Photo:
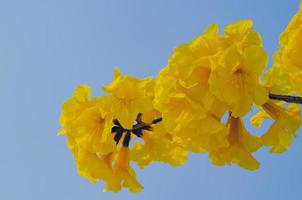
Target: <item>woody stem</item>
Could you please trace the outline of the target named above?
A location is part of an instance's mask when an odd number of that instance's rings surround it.
[[[296,96],[283,95],[273,94],[270,93],[269,96],[270,99],[277,100],[286,101],[284,102],[293,103],[302,104],[302,97]]]
[[[139,129],[143,129],[147,127],[158,123],[162,121],[162,118],[157,118],[155,119],[149,124],[146,123],[140,124],[134,128],[133,128],[128,131],[134,131]]]
[[[283,95],[269,93],[269,99],[275,100],[284,101],[288,103],[293,103],[302,104],[302,97],[297,96]],[[150,124],[145,123],[139,124],[135,127],[131,129],[122,129],[126,132],[132,132],[137,130],[146,128],[151,126],[152,125],[156,124],[162,121],[162,118],[156,118],[158,119],[154,119]]]
[[[284,102],[293,103],[302,104],[302,97],[297,96],[283,95],[269,93],[269,98],[273,100],[286,101]],[[155,124],[163,120],[161,119],[163,118],[159,118],[155,119],[151,124],[143,124],[129,131],[135,130],[141,128],[145,128],[143,127],[149,126],[153,124]]]

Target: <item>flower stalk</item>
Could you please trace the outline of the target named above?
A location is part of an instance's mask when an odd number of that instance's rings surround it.
[[[288,103],[293,103],[302,104],[302,97],[298,96],[282,95],[269,93],[269,99],[275,100],[284,101]],[[138,123],[135,125],[134,125],[132,129],[124,129],[124,131],[136,132],[138,130],[147,129],[145,128],[150,128],[150,126],[156,124],[161,121],[162,121],[162,119],[161,117],[153,120],[152,123],[149,124],[145,123]]]
[[[151,123],[146,123],[142,121],[142,113],[139,113],[136,120],[136,124],[135,125],[134,124],[132,129],[127,129],[122,126],[118,120],[119,119],[114,119],[113,122],[114,126],[112,128],[111,132],[115,134],[114,141],[115,139],[116,144],[118,144],[122,137],[123,133],[126,133],[126,135],[123,141],[123,146],[125,147],[129,147],[129,145],[131,138],[131,133],[132,133],[138,137],[142,137],[143,133],[142,132],[143,130],[150,131],[152,130],[152,125],[159,123],[161,120],[162,122],[162,118],[158,118],[154,119]]]
[[[269,98],[273,100],[277,100],[284,101],[288,103],[293,103],[302,104],[302,97],[296,96],[285,95],[273,94],[270,93],[269,96]]]

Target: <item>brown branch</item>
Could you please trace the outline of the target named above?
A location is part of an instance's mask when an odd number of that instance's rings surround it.
[[[131,128],[133,129],[127,129],[122,127],[122,126],[117,119],[113,120],[114,125],[115,125],[112,130],[112,132],[116,132],[119,126],[120,128],[121,133],[119,136],[125,132],[127,132],[125,133],[131,132],[139,135],[136,136],[140,137],[139,133],[137,131],[147,130],[151,130],[152,129],[152,125],[154,125],[162,121],[163,120],[162,117],[154,119],[151,123],[146,123],[141,120],[142,113],[139,113],[136,120],[137,122],[138,123]],[[302,97],[297,96],[283,95],[269,93],[269,99],[283,101],[290,103],[293,103],[302,104]],[[120,137],[116,139],[119,140],[120,138]],[[115,131],[114,129],[115,127]]]
[[[150,126],[158,123],[162,121],[162,118],[157,118],[153,120],[150,124],[146,123],[141,123],[136,125],[131,129],[128,131],[134,131],[139,129],[143,129],[145,128],[152,127]]]
[[[302,97],[297,96],[283,95],[269,93],[269,98],[273,100],[286,101],[284,102],[293,103],[302,104]],[[134,131],[139,129],[143,129],[151,126],[152,125],[157,124],[157,123],[162,121],[162,118],[158,118],[154,120],[153,121],[153,122],[149,124],[145,123],[138,124],[137,126],[132,128],[132,129],[126,131]]]
[[[269,96],[270,99],[284,101],[289,103],[293,103],[302,104],[302,97],[296,96],[283,95],[273,94],[270,93]]]

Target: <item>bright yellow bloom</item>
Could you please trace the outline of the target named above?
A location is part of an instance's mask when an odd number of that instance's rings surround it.
[[[82,85],[77,87],[72,98],[68,100],[64,103],[62,111],[61,122],[67,135],[68,145],[72,152],[77,165],[78,173],[91,181],[95,182],[101,180],[111,184],[111,183],[118,184],[128,187],[131,191],[139,191],[136,187],[135,177],[132,173],[126,176],[124,172],[117,178],[118,166],[122,166],[121,161],[122,159],[126,159],[123,168],[131,169],[130,165],[130,161],[127,160],[129,156],[122,149],[121,145],[116,145],[116,141],[114,140],[114,136],[111,132],[113,117],[111,114],[112,100],[109,96],[105,96],[90,98],[90,90],[88,86]],[[112,189],[117,192],[117,188],[109,187],[108,190]],[[130,183],[122,183],[126,180]],[[121,168],[120,170],[125,170]]]
[[[106,156],[116,148],[111,131],[111,127],[112,119],[104,108],[109,103],[107,97],[94,98],[90,97],[91,89],[85,85],[80,85],[75,90],[73,97],[66,101],[63,105],[60,121],[63,128],[60,130],[66,132],[68,145],[73,155],[77,165],[78,173],[91,181],[95,182],[99,180],[109,181],[110,176],[112,176],[112,170],[106,160],[107,160]]]
[[[253,23],[249,20],[244,20],[230,25],[225,28],[226,36],[226,42],[232,44],[224,50],[222,54],[217,57],[217,60],[214,65],[215,67],[209,78],[209,86],[212,93],[221,101],[227,104],[233,116],[241,117],[250,111],[253,102],[259,106],[268,101],[268,91],[259,83],[259,76],[267,63],[267,53],[263,50],[260,35],[251,29]]]
[[[280,153],[286,151],[291,146],[293,136],[297,138],[297,132],[300,127],[302,123],[300,113],[300,107],[295,104],[289,104],[288,108],[284,108],[271,101],[265,104],[261,107],[265,110],[259,113],[252,118],[252,123],[256,125],[260,126],[263,119],[268,118],[268,114],[274,121],[274,122],[268,130],[262,137],[263,143],[268,146],[272,146],[270,151],[273,153]]]
[[[262,42],[260,34],[256,31],[252,29],[253,24],[252,20],[248,19],[244,19],[246,20],[240,20],[231,24],[230,24],[224,28],[225,37],[221,38],[221,39],[225,49],[235,44],[237,48],[242,51],[247,48],[251,46],[258,46],[262,47]],[[258,66],[253,66],[256,68],[261,71],[262,71],[262,66],[260,65]]]
[[[217,24],[213,24],[206,30],[204,34],[196,38],[190,42],[182,45],[175,49],[173,54],[169,59],[169,63],[159,74],[156,81],[155,92],[155,99],[154,103],[155,107],[162,113],[164,126],[167,131],[182,140],[184,146],[191,151],[199,152],[208,150],[225,144],[223,125],[219,120],[223,115],[226,110],[226,106],[221,102],[210,92],[208,82],[209,77],[212,70],[212,63],[213,57],[217,55],[220,51],[220,36],[218,36],[218,28]]]
[[[64,103],[62,107],[62,113],[60,119],[60,123],[62,127],[62,128],[59,133],[61,134],[65,134],[66,132],[66,126],[72,123],[84,110],[90,106],[90,99],[91,89],[86,85],[79,85],[75,90],[72,98],[71,98]]]
[[[110,181],[112,179],[113,173],[112,169],[110,165],[110,160],[111,154],[103,155],[102,156],[96,153],[90,152],[85,149],[86,148],[77,148],[76,152],[76,161],[78,173],[82,176],[93,182],[98,182],[96,181],[102,180],[106,182]]]
[[[284,31],[280,36],[279,40],[280,48],[274,54],[274,61],[272,66],[264,76],[265,85],[271,93],[278,94],[302,94],[302,61],[301,57],[302,51],[302,2],[300,5],[300,9],[296,15],[292,19]],[[264,118],[272,118],[274,122],[262,137],[264,145],[273,147],[269,150],[273,153],[280,153],[286,151],[290,146],[294,137],[296,136],[297,132],[301,125],[301,119],[299,105],[289,105],[288,108],[284,108],[273,101],[270,101],[262,105],[263,110],[257,114],[251,119],[251,123],[259,127],[260,127]]]
[[[99,154],[106,154],[114,151],[115,147],[115,143],[113,137],[111,133],[112,123],[112,117],[104,110],[104,106],[103,102],[109,100],[105,97],[99,99],[99,103],[93,107],[89,108],[83,112],[73,124],[73,132],[77,134],[75,137],[77,142],[79,146],[86,149],[91,152],[96,152]]]
[[[168,109],[166,106],[170,100],[176,101],[180,100],[186,102],[185,105],[187,109],[181,109],[185,112],[188,108],[190,113],[198,112],[201,114],[205,112],[209,112],[219,117],[222,116],[225,110],[225,106],[220,102],[209,92],[208,79],[212,69],[212,59],[219,51],[219,46],[218,25],[214,24],[208,27],[204,34],[196,38],[189,43],[180,45],[179,47],[175,49],[173,54],[169,59],[169,63],[159,74],[157,78],[155,92],[155,107],[159,109],[163,113],[164,110]]]
[[[280,42],[282,54],[281,58],[285,65],[286,64],[288,65],[283,67],[293,72],[301,71],[302,67],[302,60],[301,56],[302,48],[301,44],[302,42],[302,2],[300,5],[300,9],[297,14],[293,17],[283,33],[281,34],[280,38]]]
[[[144,113],[148,112],[153,109],[152,102],[153,88],[154,82],[151,77],[146,78],[142,80],[136,78],[131,76],[126,75],[122,75],[118,69],[114,69],[114,80],[110,85],[102,87],[105,91],[111,94],[111,100],[112,108],[111,112],[115,118],[119,120],[124,127],[129,129],[132,128],[134,122],[139,112],[140,113]]]
[[[105,121],[104,117],[101,111],[93,116],[91,111],[102,109],[95,106],[100,103],[100,99],[90,97],[91,89],[86,85],[80,85],[75,89],[73,97],[68,100],[63,104],[60,122],[63,128],[60,130],[62,134],[67,134],[67,142],[77,164],[79,174],[94,182],[98,180],[107,180],[110,173],[109,167],[105,165],[104,160],[99,158],[98,151],[105,153],[109,151],[113,148],[112,144],[114,144],[110,139],[106,142],[104,142],[104,135],[111,137],[110,133],[110,129],[107,128],[109,132],[103,134]],[[84,116],[92,116],[93,121],[85,121]]]
[[[228,123],[227,121],[228,134],[227,138],[228,138],[229,145],[220,149],[216,150],[210,152],[210,157],[212,161],[215,165],[222,165],[235,163],[242,167],[250,170],[254,170],[259,168],[260,164],[252,155],[252,153],[258,150],[262,145],[261,140],[258,136],[254,136],[249,133],[244,127],[242,120],[233,116],[229,116]]]
[[[275,54],[274,57],[274,63],[272,67],[264,74],[264,84],[266,88],[271,92],[269,93],[278,94],[290,94],[293,92],[293,88],[292,83],[290,79],[290,75],[283,70],[278,62],[276,62],[278,54]]]
[[[90,88],[86,85],[81,85],[76,88],[72,97],[63,104],[60,122],[62,127],[59,133],[67,135],[67,144],[73,155],[79,175],[84,177],[93,182],[104,181],[106,185],[104,191],[119,192],[122,188],[126,188],[132,192],[140,192],[144,187],[136,180],[136,174],[130,163],[136,162],[141,169],[153,162],[163,162],[175,166],[182,165],[187,159],[187,151],[208,153],[211,160],[215,165],[236,164],[246,169],[253,170],[257,169],[261,164],[252,156],[262,145],[271,146],[271,152],[280,153],[288,149],[302,124],[299,105],[290,105],[286,108],[274,101],[269,101],[269,92],[279,94],[302,94],[302,2],[298,11],[280,37],[280,49],[275,53],[273,66],[264,76],[264,86],[260,80],[260,76],[268,61],[267,54],[263,49],[261,37],[252,27],[252,20],[243,20],[230,24],[224,28],[224,34],[220,36],[217,24],[213,24],[206,29],[204,33],[191,41],[176,48],[170,57],[167,66],[162,69],[155,80],[150,77],[142,79],[127,75],[123,75],[118,69],[114,69],[114,79],[109,85],[102,87],[106,94],[102,96],[92,97]],[[260,137],[251,134],[245,129],[242,119],[251,109],[254,104],[261,106],[263,110],[256,114],[250,121],[254,126],[261,127],[263,120],[271,117],[274,121],[267,132]],[[222,122],[225,113],[229,113],[228,122]]]
[[[144,167],[154,161],[159,161],[168,163],[174,165],[182,165],[186,160],[186,151],[163,127],[160,123],[161,119],[161,114],[154,110],[152,103],[154,96],[154,83],[152,79],[148,78],[141,80],[127,75],[123,75],[117,70],[115,70],[115,77],[112,83],[104,88],[110,95],[94,97],[90,97],[91,92],[89,87],[85,85],[77,87],[72,98],[66,101],[63,106],[61,118],[61,122],[64,132],[67,136],[68,145],[74,156],[75,161],[77,165],[78,173],[93,182],[101,180],[107,183],[104,191],[120,191],[123,186],[134,192],[139,192],[143,188],[136,178],[135,172],[130,165],[131,159],[138,163],[140,167]],[[131,138],[138,137],[143,140],[137,140],[132,151]],[[131,156],[131,151],[135,152],[135,156]]]
[[[127,189],[128,187],[131,192],[140,192],[143,188],[143,187],[138,181],[137,183],[135,171],[131,168],[130,163],[130,153],[128,148],[124,147],[123,147],[119,150],[118,154],[117,152],[113,158],[114,162],[114,163],[112,167],[113,171],[113,175],[110,180],[111,181],[108,181],[104,191],[110,191],[117,192],[121,190],[121,187],[126,187]]]
[[[143,131],[142,139],[144,143],[139,142],[135,142],[133,149],[131,152],[131,158],[138,163],[138,165],[142,168],[151,163],[155,161],[165,162],[174,166],[178,166],[183,164],[187,159],[187,151],[183,147],[182,143],[177,138],[170,134],[166,131],[161,123],[154,125],[151,131]],[[147,113],[142,116],[142,120],[145,122],[151,122],[155,118],[160,118],[155,116],[161,116],[158,114],[153,113]]]
[[[211,115],[207,115],[206,117],[199,119],[193,120],[195,119],[190,120],[185,126],[180,122],[188,120],[188,116],[180,116],[177,120],[173,130],[174,134],[181,139],[184,146],[187,149],[194,152],[204,152],[227,146],[228,142],[226,138],[227,130],[225,126],[220,121],[217,117]],[[170,118],[164,118],[165,120]]]
[[[279,41],[280,48],[275,52],[274,57],[274,62],[268,73],[266,74],[265,79],[267,87],[269,88],[271,92],[281,94],[288,94],[295,93],[301,95],[302,93],[302,57],[301,58],[302,50],[302,4],[301,2],[299,11],[295,15],[290,22],[284,31],[280,36]]]
[[[113,106],[112,113],[114,113],[114,118],[118,119],[121,124],[124,128],[132,128],[133,124],[136,120],[139,113],[143,115],[140,120],[151,124],[152,120],[161,117],[161,114],[156,112],[153,107],[154,89],[154,81],[150,78],[146,78],[142,80],[127,75],[123,75],[115,68],[115,76],[113,81],[109,86],[103,87],[105,91],[112,93],[111,100]],[[153,161],[160,161],[169,163],[175,165],[182,165],[186,160],[186,152],[181,146],[174,146],[175,142],[173,140],[172,136],[163,129],[159,123],[150,130],[143,130],[141,138],[144,142],[144,145],[140,142],[136,142],[132,155],[132,158],[142,167],[149,164]],[[177,156],[171,154],[180,154]]]
[[[212,151],[223,148],[228,147],[227,132],[226,127],[219,121],[226,111],[230,111],[234,117],[243,116],[250,111],[252,104],[263,105],[268,99],[268,91],[259,83],[259,76],[267,63],[267,54],[264,52],[260,35],[256,31],[252,30],[252,20],[243,20],[230,25],[225,28],[225,35],[222,36],[218,35],[218,27],[216,24],[212,25],[200,36],[188,43],[182,45],[174,50],[174,54],[170,57],[168,65],[160,72],[157,78],[155,90],[155,106],[162,114],[165,128],[183,141],[183,145],[188,149],[195,152]]]
[[[261,128],[262,125],[264,120],[270,118],[269,114],[262,110],[262,111],[257,112],[255,115],[250,118],[250,123],[254,126],[258,128]]]
[[[141,186],[135,179],[135,174],[129,165],[123,165],[121,161],[129,163],[131,158],[142,168],[154,161],[159,161],[168,163],[174,165],[182,165],[186,160],[186,151],[179,145],[174,145],[176,144],[172,136],[164,130],[160,124],[153,125],[155,119],[159,119],[162,115],[153,109],[154,88],[154,81],[150,78],[146,78],[141,80],[127,75],[122,75],[119,70],[115,69],[115,74],[113,82],[109,85],[102,88],[106,91],[110,93],[111,110],[114,119],[117,119],[120,125],[125,129],[134,129],[139,126],[146,127],[139,130],[129,132],[129,142],[133,136],[139,136],[144,142],[138,141],[134,145],[133,150],[129,147],[133,155],[129,157],[129,152],[122,148],[121,153],[118,154],[115,167],[113,167],[114,174],[118,174],[112,183],[110,181],[106,187],[106,190],[118,191],[121,186],[127,187],[134,192],[141,190]],[[119,140],[123,140],[123,146],[127,135]],[[128,158],[121,158],[125,156]]]

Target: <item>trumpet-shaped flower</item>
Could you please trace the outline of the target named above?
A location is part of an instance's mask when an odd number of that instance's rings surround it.
[[[284,108],[271,101],[266,103],[262,107],[264,111],[262,111],[256,115],[252,119],[252,123],[259,127],[264,119],[270,117],[275,121],[268,130],[262,137],[263,144],[272,147],[270,151],[273,153],[280,153],[286,151],[290,146],[292,142],[292,138],[297,136],[297,132],[301,125],[300,107],[298,105],[292,104],[289,105],[288,108]]]
[[[121,187],[126,187],[127,189],[128,187],[131,192],[140,192],[143,188],[143,186],[136,180],[136,176],[135,172],[130,165],[130,153],[128,148],[124,147],[122,147],[115,155],[112,159],[114,160],[114,163],[112,167],[113,171],[113,175],[107,183],[106,187],[105,187],[104,191],[112,191],[117,192],[121,190]]]
[[[290,74],[283,70],[280,64],[281,63],[275,62],[279,59],[276,57],[280,56],[278,54],[274,54],[274,63],[272,67],[264,74],[264,84],[267,89],[272,93],[277,94],[289,94],[293,92],[293,87],[292,82],[290,76]]]
[[[225,110],[225,106],[215,98],[209,90],[208,81],[212,68],[212,60],[214,56],[220,52],[220,40],[218,34],[218,24],[214,24],[208,27],[204,34],[196,38],[189,43],[180,45],[179,47],[175,49],[173,54],[169,59],[169,63],[159,74],[157,78],[155,92],[155,107],[165,114],[167,109],[169,109],[169,103],[174,104],[178,101],[183,101],[183,104],[177,104],[187,107],[182,112],[190,112],[190,114],[197,113],[201,116],[203,113],[208,112],[217,116],[217,117],[221,117]]]
[[[178,166],[183,164],[187,159],[187,152],[180,141],[174,136],[170,134],[166,131],[161,123],[154,126],[151,130],[142,130],[142,136],[143,144],[139,141],[135,143],[131,152],[131,158],[138,163],[141,168],[143,168],[153,162],[158,161],[170,164],[174,166]],[[152,112],[142,115],[142,121],[146,122],[150,122],[155,118],[153,117],[160,113]],[[159,119],[159,117],[156,118]]]
[[[154,83],[152,79],[148,78],[142,80],[126,75],[122,75],[116,68],[115,73],[115,77],[112,83],[108,86],[104,87],[104,90],[111,93],[111,101],[114,106],[111,112],[115,113],[115,117],[125,129],[135,128],[137,126],[146,125],[146,129],[141,129],[140,132],[132,132],[136,136],[140,137],[145,143],[136,142],[132,155],[132,158],[142,167],[154,161],[160,161],[169,163],[175,165],[180,165],[184,163],[186,159],[186,151],[181,146],[175,145],[174,139],[168,132],[163,129],[161,124],[157,124],[155,127],[151,127],[154,119],[158,119],[162,116],[153,108],[154,88]],[[137,125],[133,125],[134,121],[136,121]],[[149,124],[145,122],[150,122]]]
[[[302,43],[302,2],[300,5],[300,9],[297,14],[293,17],[283,33],[281,34],[280,39],[281,50],[282,52],[281,58],[284,63],[285,64],[287,65],[283,67],[286,68],[293,72],[297,72],[301,71],[302,67],[302,60],[301,56],[302,48],[300,44]]]
[[[258,150],[262,145],[261,140],[258,136],[254,136],[249,133],[244,127],[242,120],[233,116],[229,116],[228,122],[227,123],[228,133],[227,137],[229,144],[228,146],[210,152],[210,157],[212,161],[215,165],[221,165],[230,164],[234,163],[239,165],[241,167],[251,170],[257,169],[260,165],[258,161],[252,156],[252,153]]]
[[[302,50],[302,4],[301,2],[299,11],[296,13],[284,31],[280,36],[279,41],[280,48],[275,52],[274,57],[274,61],[273,65],[265,77],[265,81],[267,86],[271,91],[280,94],[286,94],[295,93],[301,95],[302,93],[302,83],[301,85],[302,77],[302,71],[301,73],[302,65],[302,56],[301,58]],[[277,88],[282,88],[281,90]],[[285,92],[283,88],[285,88]]]
[[[106,182],[108,182],[112,179],[113,173],[112,169],[110,165],[110,159],[111,155],[110,153],[106,155],[101,155],[97,153],[94,153],[89,151],[84,148],[77,148],[76,155],[76,161],[78,173],[79,175],[84,177],[93,182],[98,182],[96,181],[102,180]]]
[[[246,20],[240,20],[236,22],[230,24],[224,28],[224,31],[225,35],[221,40],[224,47],[225,48],[227,48],[235,44],[237,48],[243,51],[244,51],[245,48],[252,46],[262,46],[262,42],[260,34],[256,31],[252,29],[253,24],[252,20],[248,19],[244,19]],[[259,70],[262,71],[262,69],[260,66]]]
[[[259,83],[259,76],[267,62],[267,54],[263,51],[260,35],[255,31],[251,29],[252,25],[251,20],[242,20],[226,27],[224,36],[218,35],[218,25],[213,25],[208,28],[205,33],[188,43],[182,45],[174,50],[174,54],[170,57],[168,65],[159,74],[156,82],[155,93],[155,106],[162,114],[164,121],[165,128],[170,132],[181,138],[188,149],[194,151],[210,151],[216,148],[221,148],[227,146],[226,132],[224,127],[220,120],[224,113],[228,110],[236,117],[244,116],[250,110],[253,103],[261,105],[268,101],[268,91]]]
[[[152,99],[154,82],[151,77],[146,78],[142,80],[136,78],[131,76],[126,75],[122,75],[118,69],[114,69],[114,80],[110,85],[102,87],[105,91],[111,94],[111,102],[113,106],[111,108],[111,112],[114,118],[118,119],[121,124],[126,128],[131,129],[136,118],[139,113],[145,113],[151,111],[153,108],[152,103]]]
[[[268,101],[268,91],[259,83],[259,76],[267,63],[267,53],[263,50],[260,36],[255,31],[251,30],[252,24],[250,20],[244,20],[230,25],[225,28],[226,36],[226,41],[230,40],[230,45],[217,58],[217,60],[214,65],[215,67],[209,77],[209,86],[212,93],[221,101],[227,104],[233,116],[240,117],[244,116],[248,112],[249,112],[253,103],[260,105]]]
[[[123,75],[118,69],[114,69],[114,80],[108,85],[101,88],[107,93],[102,96],[92,97],[90,88],[86,85],[81,85],[76,88],[72,97],[63,104],[60,122],[62,127],[59,133],[67,135],[67,144],[73,155],[79,175],[84,177],[93,182],[104,181],[106,185],[104,191],[118,192],[123,188],[127,188],[132,192],[140,192],[144,187],[136,180],[136,174],[131,165],[135,161],[141,169],[155,161],[167,163],[174,166],[182,165],[187,160],[187,151],[200,152],[208,152],[211,160],[215,165],[236,164],[246,169],[255,170],[261,164],[252,156],[262,145],[271,146],[271,152],[280,153],[288,149],[302,124],[299,105],[290,105],[286,108],[274,101],[269,101],[269,92],[280,94],[302,94],[302,2],[298,11],[280,37],[280,48],[274,55],[273,67],[264,76],[264,86],[260,80],[260,76],[267,63],[267,54],[263,49],[261,37],[252,27],[252,20],[242,20],[231,24],[225,27],[223,35],[219,34],[218,25],[214,24],[208,27],[204,33],[191,41],[176,48],[170,57],[167,66],[162,69],[155,80],[150,77],[142,79],[127,75]],[[251,109],[254,103],[263,109],[250,120],[253,125],[260,127],[264,119],[271,118],[274,122],[262,137],[253,135],[245,129],[242,119]],[[227,122],[223,123],[223,117],[226,113],[230,113]]]
[[[220,129],[222,125],[219,120],[223,115],[226,110],[226,106],[213,95],[210,91],[208,81],[212,68],[212,60],[220,51],[220,36],[218,36],[218,26],[214,23],[206,30],[204,34],[196,38],[190,42],[182,45],[175,49],[173,54],[169,59],[169,63],[159,74],[156,81],[154,106],[162,113],[164,126],[167,131],[183,141],[183,145],[188,149],[194,151],[206,151],[210,146],[211,141],[216,140],[219,147],[222,140],[217,139],[224,136]],[[203,127],[211,127],[204,130]],[[215,145],[214,141],[211,145]]]
[[[138,191],[139,189],[134,173],[130,166],[129,153],[124,150],[120,145],[116,145],[114,134],[111,133],[113,117],[111,114],[112,108],[112,98],[105,96],[91,98],[89,86],[79,86],[75,91],[73,97],[65,102],[63,106],[61,121],[67,136],[68,145],[74,156],[78,171],[78,173],[93,182],[103,180],[109,185],[107,190],[119,191],[121,186],[128,187],[131,191]],[[112,185],[121,185],[118,187],[111,187]]]
[[[82,85],[76,88],[73,97],[64,103],[61,119],[61,123],[66,134],[68,145],[73,155],[77,165],[78,173],[93,182],[103,180],[106,184],[105,191],[120,191],[123,186],[133,192],[137,192],[141,191],[143,187],[136,179],[136,175],[133,169],[130,165],[131,160],[135,161],[142,167],[149,164],[154,161],[166,162],[175,165],[182,165],[186,160],[186,152],[178,142],[167,132],[163,128],[159,123],[161,122],[161,114],[154,110],[152,104],[154,96],[153,92],[154,86],[153,81],[150,77],[142,80],[127,75],[123,75],[117,70],[115,70],[115,77],[112,83],[104,88],[110,95],[94,97],[90,97],[91,92],[88,86]],[[143,142],[138,139],[132,151],[131,141],[133,137],[142,138]],[[131,156],[131,151],[136,152],[136,156]],[[153,127],[157,123],[159,126]]]
[[[63,104],[62,109],[62,113],[60,119],[60,123],[62,127],[62,129],[58,132],[61,134],[65,134],[67,130],[67,126],[71,124],[85,109],[89,107],[91,103],[90,99],[91,89],[86,85],[79,85],[75,90],[72,98],[69,99]]]
[[[77,142],[81,147],[86,149],[91,152],[96,152],[100,154],[106,154],[114,151],[115,147],[115,143],[111,131],[112,123],[112,119],[109,115],[105,110],[103,102],[110,99],[104,97],[98,100],[101,101],[93,107],[89,108],[83,112],[73,124],[74,131],[76,134],[76,138]]]

